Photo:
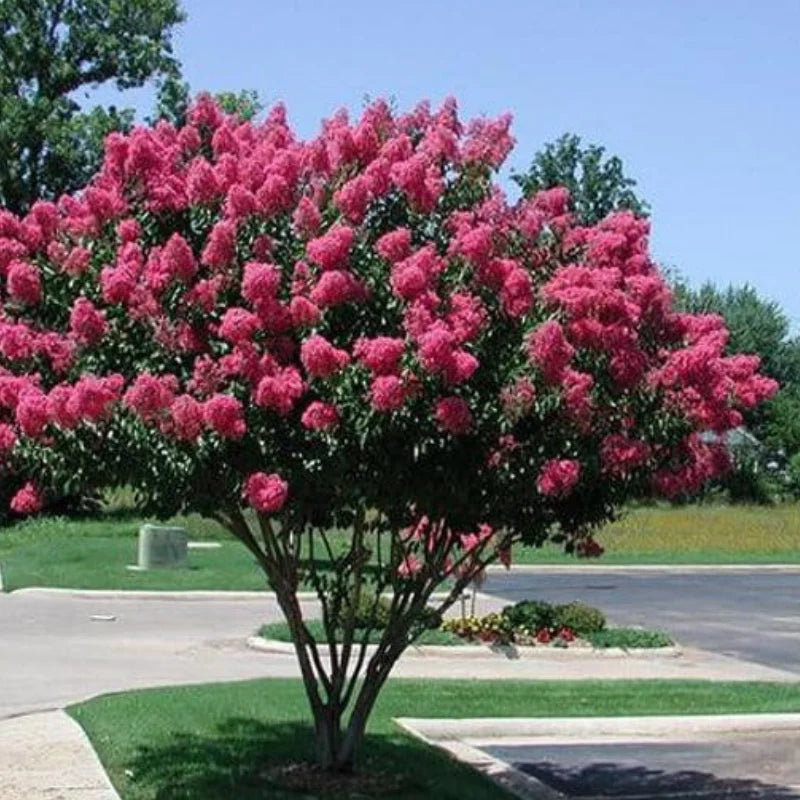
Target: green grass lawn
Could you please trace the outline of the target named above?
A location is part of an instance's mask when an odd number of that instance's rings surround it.
[[[44,586],[106,589],[198,589],[261,590],[266,585],[250,553],[215,523],[196,516],[175,518],[171,523],[186,526],[191,539],[212,539],[222,542],[221,549],[189,551],[190,570],[137,573],[126,570],[126,565],[136,562],[138,519],[113,514],[94,519],[37,518],[0,530],[0,557],[7,591],[28,586]],[[606,548],[606,554],[594,564],[631,564],[800,563],[800,510],[795,504],[768,508],[709,506],[635,508],[599,533],[598,539]],[[518,564],[582,564],[551,546],[540,549],[516,547],[513,561]],[[346,534],[333,535],[334,545],[346,543]]]
[[[291,794],[269,785],[265,775],[273,765],[312,758],[312,737],[302,685],[294,680],[270,680],[138,691],[104,696],[70,708],[69,713],[84,727],[123,800],[217,800],[228,797],[238,800],[317,800],[314,796]],[[730,683],[667,681],[547,682],[421,681],[396,679],[388,683],[373,713],[361,763],[368,769],[401,774],[403,789],[389,796],[411,800],[493,800],[507,796],[476,774],[402,733],[391,721],[400,716],[448,717],[597,716],[791,712],[800,712],[800,684]]]
[[[430,629],[423,632],[415,641],[415,645],[436,645],[459,646],[469,644],[466,640],[450,632],[438,629]],[[281,621],[263,625],[258,631],[258,635],[264,638],[284,642],[292,642],[292,637],[287,623]],[[313,638],[319,642],[327,642],[327,638],[322,620],[313,619],[306,622],[307,627]],[[369,643],[376,644],[380,642],[383,632],[379,630],[371,630],[368,639]],[[357,631],[355,636],[360,637],[361,633]]]

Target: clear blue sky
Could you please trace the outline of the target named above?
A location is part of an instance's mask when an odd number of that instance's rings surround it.
[[[425,97],[435,102],[455,94],[464,115],[513,111],[517,145],[509,165],[523,168],[541,144],[571,130],[619,155],[653,209],[652,248],[659,262],[679,268],[694,284],[710,279],[722,284],[748,282],[783,305],[796,331],[800,329],[799,257],[795,243],[800,221],[800,0],[707,0],[597,0],[546,2],[538,0],[282,0],[183,0],[188,19],[177,35],[176,50],[193,90],[256,89],[267,102],[283,99],[300,134],[313,135],[321,118],[342,105],[358,110],[364,96],[394,96],[403,108]],[[152,104],[152,94],[138,91],[128,100],[145,112]]]

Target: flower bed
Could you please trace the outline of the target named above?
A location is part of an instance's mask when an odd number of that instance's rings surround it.
[[[606,628],[605,616],[599,609],[577,602],[554,606],[542,601],[526,600],[504,608],[501,612],[494,612],[480,617],[465,616],[444,620],[440,629],[454,634],[464,642],[497,645],[512,645],[528,647],[591,647],[599,649],[615,648],[632,649],[671,647],[674,643],[665,633],[636,629]]]
[[[439,624],[423,631],[414,641],[416,646],[460,646],[477,645],[549,648],[636,649],[668,648],[674,645],[670,637],[661,632],[629,628],[607,628],[604,614],[594,607],[578,602],[556,606],[540,601],[525,600],[496,612],[481,616],[463,616],[446,619]],[[288,643],[293,639],[285,621],[263,625],[257,636],[269,641]],[[383,626],[379,613],[369,631],[359,628],[355,629],[356,641],[361,641],[365,635],[369,644],[379,644],[383,633]],[[325,632],[321,620],[308,620],[307,627],[315,641],[325,641]]]

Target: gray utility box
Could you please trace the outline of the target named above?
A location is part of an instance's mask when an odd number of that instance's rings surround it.
[[[140,527],[138,545],[138,569],[143,570],[158,568],[188,568],[188,538],[186,530],[182,528],[146,524]]]

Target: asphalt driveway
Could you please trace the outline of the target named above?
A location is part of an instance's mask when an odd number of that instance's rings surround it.
[[[578,599],[602,608],[614,624],[665,630],[681,643],[800,674],[800,570],[786,571],[721,571],[634,570],[614,569],[585,571],[567,568],[563,571],[543,571],[513,570],[508,573],[493,572],[483,588],[484,592],[513,601],[536,598],[560,603]]]

